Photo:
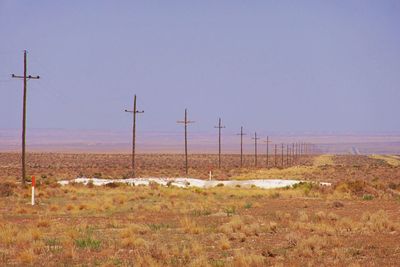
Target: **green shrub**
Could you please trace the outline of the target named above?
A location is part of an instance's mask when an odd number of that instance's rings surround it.
[[[228,217],[230,217],[236,213],[236,208],[234,207],[229,207],[225,208],[225,211]]]
[[[374,196],[369,194],[364,194],[363,196],[363,200],[367,200],[367,201],[375,199],[374,198]]]
[[[76,239],[75,241],[75,245],[79,248],[85,249],[86,248],[92,250],[97,250],[100,248],[101,242],[101,241],[94,239],[90,237],[85,237],[87,238]]]
[[[250,209],[252,207],[252,203],[246,203],[244,206],[245,209]]]

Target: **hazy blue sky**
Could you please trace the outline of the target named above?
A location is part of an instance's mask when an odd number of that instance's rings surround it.
[[[35,128],[109,129],[114,130],[130,129],[131,116],[122,111],[131,107],[134,92],[138,95],[139,108],[146,111],[140,116],[139,129],[143,131],[173,131],[182,129],[175,122],[183,117],[184,108],[188,106],[190,118],[196,121],[193,130],[211,132],[220,115],[230,132],[237,131],[242,124],[248,131],[313,132],[377,132],[400,131],[400,1],[200,1],[28,1],[0,0],[0,128],[19,128],[21,123],[22,81],[10,80],[9,73],[23,74],[23,49],[29,50],[28,73],[41,75],[42,79],[29,82],[28,107],[28,127]]]

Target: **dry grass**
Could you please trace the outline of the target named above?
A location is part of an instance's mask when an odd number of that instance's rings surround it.
[[[52,182],[44,182],[49,178],[38,179],[40,195],[37,199],[39,204],[33,207],[29,206],[29,188],[11,185],[12,193],[0,198],[0,259],[5,266],[12,265],[21,266],[46,264],[52,266],[95,266],[289,266],[344,266],[357,265],[394,266],[400,261],[398,246],[400,235],[399,215],[399,172],[397,168],[379,160],[366,157],[338,157],[334,156],[309,160],[306,166],[283,169],[259,170],[246,169],[236,173],[239,177],[254,172],[285,172],[293,174],[295,170],[304,177],[310,179],[316,176],[333,181],[333,186],[328,188],[305,182],[295,187],[271,190],[217,187],[209,189],[162,187],[121,186],[113,187],[87,187],[74,184],[62,187]],[[97,170],[105,175],[108,169]]]
[[[268,169],[266,168],[256,170],[252,169],[248,169],[242,170],[242,174],[236,176],[231,177],[236,180],[259,179],[302,179],[309,174],[316,170],[313,166],[292,166],[287,168],[272,168]]]
[[[319,166],[317,167],[329,165],[334,165],[333,155],[332,157],[332,155],[324,154],[326,155],[322,155],[315,157],[313,164],[315,166]]]
[[[386,162],[390,165],[395,166],[400,166],[400,160],[398,156],[390,155],[373,155],[369,158],[380,160],[382,160]]]

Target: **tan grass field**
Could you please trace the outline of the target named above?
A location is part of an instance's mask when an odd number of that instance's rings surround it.
[[[396,155],[372,155],[371,158],[375,159],[382,160],[393,166],[399,166],[400,164],[400,158]]]
[[[276,178],[295,178],[313,181],[333,182],[332,187],[321,187],[307,182],[291,188],[269,190],[219,187],[209,189],[164,187],[153,185],[146,187],[115,185],[98,187],[75,184],[60,186],[55,182],[62,178],[74,178],[79,175],[110,177],[121,177],[129,173],[129,157],[125,155],[87,154],[30,154],[28,158],[29,166],[28,173],[38,176],[37,205],[32,207],[30,203],[30,187],[23,187],[15,182],[19,172],[18,154],[0,153],[0,215],[0,261],[3,266],[272,266],[396,266],[400,260],[400,167],[383,160],[366,156],[310,156],[299,159],[296,166],[281,166],[269,169],[252,166],[252,156],[246,156],[246,168],[240,169],[237,165],[238,156],[232,155],[225,156],[223,169],[214,171],[221,179]],[[153,155],[138,156],[139,172],[141,176],[179,176],[183,172],[181,155]],[[206,178],[209,168],[215,164],[216,155],[191,155],[191,177]]]

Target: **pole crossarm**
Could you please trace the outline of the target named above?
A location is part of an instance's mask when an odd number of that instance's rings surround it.
[[[26,76],[27,79],[40,79],[40,76],[35,76],[30,75]],[[12,74],[11,73],[11,77],[14,78],[18,78],[23,79],[26,77],[18,75]]]
[[[222,126],[221,123],[221,119],[219,119],[219,125],[218,126],[214,126],[214,128],[221,129],[226,128],[226,126]]]
[[[177,123],[188,124],[195,123],[195,121],[191,121],[187,120],[189,121],[177,121]]]
[[[130,113],[136,113],[137,114],[144,113],[144,111],[139,111],[133,112],[135,111],[127,110],[126,109],[123,111]]]

